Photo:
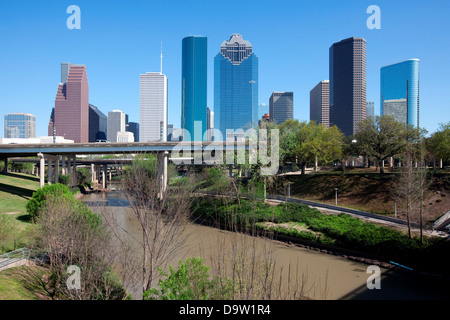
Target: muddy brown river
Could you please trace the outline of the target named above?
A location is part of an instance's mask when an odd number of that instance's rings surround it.
[[[381,268],[381,289],[367,289],[367,281],[371,274],[367,273],[369,265],[345,259],[338,256],[286,244],[278,241],[254,237],[235,233],[197,224],[190,224],[186,231],[187,239],[184,246],[171,261],[172,265],[176,266],[179,260],[184,260],[189,257],[202,257],[206,265],[212,266],[219,256],[228,255],[224,261],[230,261],[234,247],[246,248],[247,252],[257,249],[259,257],[271,251],[270,257],[275,263],[277,278],[281,277],[281,282],[284,290],[292,290],[292,284],[297,279],[299,283],[303,283],[305,297],[313,299],[327,299],[331,300],[344,299],[449,299],[446,288],[442,288],[439,284],[426,279],[417,278],[405,273]],[[94,212],[108,211],[110,215],[115,217],[119,229],[126,230],[125,235],[129,242],[135,244],[135,251],[138,255],[142,247],[133,238],[140,239],[142,232],[137,220],[120,191],[87,195],[83,196],[81,200],[90,206]],[[141,294],[138,289],[131,290],[135,299],[139,299]]]

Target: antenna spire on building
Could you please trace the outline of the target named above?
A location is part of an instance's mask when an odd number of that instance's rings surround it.
[[[161,61],[161,65],[160,72],[162,75],[162,65],[163,61],[162,46],[162,40],[161,43],[161,56],[160,54]]]

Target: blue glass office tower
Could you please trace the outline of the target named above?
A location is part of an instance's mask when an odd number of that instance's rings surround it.
[[[26,113],[13,113],[4,115],[4,138],[18,138],[22,139],[35,138],[36,136],[36,116]]]
[[[390,65],[381,68],[380,87],[381,99],[380,107],[381,115],[388,115],[393,117],[398,121],[402,123],[419,127],[419,87],[420,59],[411,59],[405,61]]]
[[[202,141],[207,139],[203,137],[207,127],[207,38],[200,36],[190,36],[182,39],[182,117],[181,122],[182,128],[186,130],[190,133],[191,141]],[[201,122],[201,127],[194,129],[196,122]],[[187,140],[186,134],[184,139]]]
[[[227,129],[237,130],[242,128],[244,131],[256,123],[258,118],[258,57],[253,53],[251,43],[243,39],[240,34],[232,34],[229,40],[225,41],[221,44],[220,51],[216,56],[214,62],[214,105],[215,129],[221,130],[224,141]]]

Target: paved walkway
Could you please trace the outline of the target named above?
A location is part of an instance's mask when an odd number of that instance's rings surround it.
[[[268,195],[267,199],[272,201],[285,202],[285,201],[292,202],[301,203],[317,209],[322,212],[328,214],[339,214],[343,213],[374,223],[382,224],[393,227],[405,229],[407,228],[407,222],[403,220],[398,219],[375,214],[352,209],[336,206],[305,200],[294,198],[289,198],[281,196],[272,196]],[[450,238],[449,234],[444,232],[428,229],[423,229],[423,234],[430,236],[438,236],[446,238]],[[415,223],[411,223],[411,230],[414,232],[420,232],[419,226]]]

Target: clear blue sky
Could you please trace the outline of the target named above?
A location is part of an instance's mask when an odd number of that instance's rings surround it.
[[[86,64],[90,90],[90,101],[106,114],[113,109],[120,109],[130,115],[130,121],[139,121],[139,74],[160,71],[160,45],[163,40],[163,71],[169,78],[169,122],[179,128],[181,113],[181,43],[183,37],[190,35],[202,35],[208,37],[208,106],[213,107],[213,58],[218,53],[221,42],[228,39],[231,33],[241,33],[245,39],[250,41],[259,60],[259,103],[268,103],[272,91],[294,91],[294,117],[300,120],[309,120],[309,91],[320,81],[329,78],[329,48],[333,43],[352,36],[363,37],[367,40],[367,100],[376,101],[376,114],[379,114],[379,79],[382,66],[412,58],[421,59],[420,96],[420,123],[430,132],[437,130],[439,123],[450,121],[450,45],[449,24],[450,1],[435,0],[385,1],[324,0],[320,1],[284,0],[275,1],[255,0],[242,1],[166,0],[131,0],[125,1],[101,0],[56,0],[36,1],[2,0],[0,8],[0,115],[16,111],[30,113],[37,115],[37,135],[47,135],[47,126],[60,78],[60,62]],[[81,8],[81,30],[70,30],[66,27],[67,7],[73,4]],[[381,8],[381,30],[369,30],[366,26],[368,6],[374,4]],[[1,137],[4,131],[2,119],[0,125]]]

